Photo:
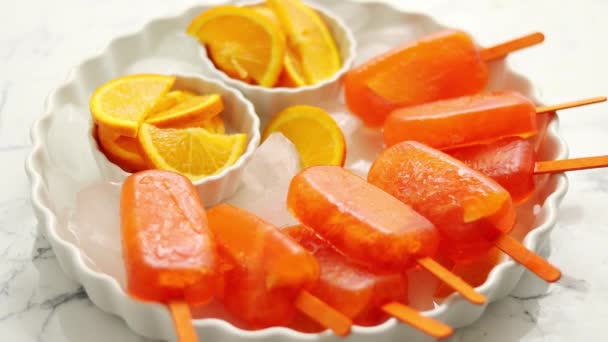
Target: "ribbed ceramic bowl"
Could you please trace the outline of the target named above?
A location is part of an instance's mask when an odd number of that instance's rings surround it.
[[[216,93],[221,95],[224,105],[224,109],[221,114],[225,122],[228,133],[246,133],[248,140],[246,150],[236,163],[223,170],[219,173],[193,182],[196,187],[203,202],[208,205],[213,205],[233,195],[240,182],[240,178],[244,167],[250,159],[259,144],[260,138],[260,123],[252,104],[239,92],[217,81],[202,76],[175,75],[177,79],[173,89],[188,90],[197,94],[203,94]],[[121,182],[131,174],[111,162],[101,150],[94,134],[94,127],[91,121],[89,132],[89,143],[92,149],[92,154],[98,166],[103,178],[109,181]]]
[[[82,284],[92,301],[104,311],[121,317],[136,333],[155,339],[173,340],[175,336],[167,309],[163,305],[132,300],[124,290],[124,276],[119,243],[113,243],[94,253],[84,248],[71,232],[79,228],[69,216],[83,191],[93,191],[94,204],[100,206],[100,213],[83,220],[97,242],[103,240],[105,231],[119,232],[116,191],[101,191],[103,178],[91,152],[89,133],[90,118],[87,104],[92,88],[118,75],[139,72],[151,72],[171,74],[196,74],[209,72],[201,66],[200,45],[182,33],[192,19],[206,8],[195,7],[183,13],[154,20],[138,32],[116,39],[100,54],[79,64],[64,83],[49,95],[43,116],[32,128],[33,149],[26,165],[32,184],[32,200],[43,233],[50,243],[63,270],[76,281]],[[425,15],[404,12],[380,2],[356,2],[346,1],[323,1],[324,6],[349,26],[357,43],[355,64],[408,40],[446,28]],[[341,341],[331,333],[307,334],[280,327],[251,331],[240,328],[238,323],[218,315],[211,309],[198,313],[193,323],[203,341]],[[555,224],[560,200],[567,191],[567,178],[561,174],[542,179],[533,203],[528,204],[533,215],[527,219],[534,229],[518,228],[514,232],[530,250],[540,252]],[[347,168],[364,175],[382,147],[380,132],[363,127],[360,122],[349,115],[341,98],[319,99],[317,105],[327,109],[336,119],[347,136]],[[424,310],[423,314],[443,321],[457,328],[470,324],[482,315],[487,306],[474,306],[455,293],[437,305],[416,302],[416,298],[410,298],[411,305]],[[372,327],[354,327],[348,341],[428,341],[432,339],[392,318],[382,324]],[[508,258],[491,270],[486,282],[477,288],[491,302],[502,298],[511,292],[525,270]],[[491,63],[491,89],[514,89],[533,98],[531,82],[511,71],[504,61]],[[539,158],[547,160],[567,158],[567,147],[559,136],[557,119],[550,117],[546,137],[539,137]],[[410,293],[421,291],[420,278],[412,277],[410,281]],[[120,188],[116,183],[111,190]]]
[[[322,5],[313,3],[308,4],[318,12],[322,19],[327,25],[335,40],[342,60],[342,65],[340,69],[333,77],[313,85],[295,88],[288,88],[284,87],[272,88],[249,84],[232,78],[216,67],[207,55],[206,49],[201,49],[201,56],[205,70],[211,75],[239,90],[253,103],[262,122],[262,128],[268,122],[270,118],[283,109],[289,106],[303,104],[315,105],[320,102],[333,101],[339,97],[343,77],[351,67],[355,58],[356,42],[352,32],[341,18],[325,7],[328,2],[324,1]],[[240,1],[236,4],[243,6],[249,6],[263,3],[263,1]]]

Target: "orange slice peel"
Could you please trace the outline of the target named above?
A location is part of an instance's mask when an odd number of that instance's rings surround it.
[[[193,125],[190,123],[205,121],[212,118],[222,112],[224,106],[220,94],[208,94],[210,95],[192,96],[188,96],[181,99],[176,99],[176,103],[169,108],[162,111],[151,113],[145,118],[145,122],[162,128],[167,127]]]
[[[123,136],[132,137],[137,136],[137,131],[139,126],[147,114],[154,108],[156,104],[169,90],[173,85],[175,81],[175,77],[171,76],[148,74],[140,74],[138,75],[129,75],[115,79],[103,85],[96,90],[92,96],[89,103],[91,112],[94,120],[97,124],[103,125]]]
[[[117,165],[127,172],[135,172],[143,170],[147,167],[146,163],[139,153],[138,146],[138,142],[136,138],[122,136],[108,127],[103,125],[96,126],[96,136],[102,151],[112,163]]]
[[[275,132],[279,132],[286,136],[295,146],[300,155],[303,167],[307,167],[315,165],[336,165],[343,166],[346,158],[346,144],[342,131],[336,122],[327,112],[320,108],[306,105],[300,105],[287,108],[276,115],[269,123],[264,131],[262,138],[264,140],[271,134]]]
[[[192,21],[186,32],[195,37],[206,46],[209,56],[217,68],[234,78],[250,83],[254,83],[266,87],[272,87],[277,81],[282,68],[285,51],[285,38],[279,26],[269,18],[250,8],[233,6],[218,6],[204,12]]]
[[[330,78],[336,74],[341,68],[341,59],[334,39],[325,23],[316,11],[309,7],[300,0],[266,0],[266,3],[272,10],[280,21],[281,25],[287,36],[288,45],[292,47],[301,62],[303,73],[307,84],[314,84]]]
[[[156,168],[181,173],[193,181],[219,173],[235,163],[244,152],[247,144],[247,134],[224,135],[211,133],[203,128],[186,128],[182,129],[170,128],[162,129],[150,124],[144,123],[141,127],[138,137],[141,148],[148,163]]]

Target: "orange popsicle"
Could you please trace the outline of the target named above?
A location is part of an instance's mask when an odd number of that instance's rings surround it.
[[[449,154],[474,169],[493,179],[502,186],[509,191],[514,203],[518,204],[524,201],[532,195],[536,188],[534,175],[541,173],[554,173],[585,169],[606,167],[608,158],[602,156],[573,159],[546,161],[536,161],[534,144],[529,140],[515,137],[507,138],[485,145],[477,145],[450,150]]]
[[[355,261],[369,266],[374,269],[396,272],[403,272],[417,263],[445,280],[452,281],[450,285],[456,288],[468,299],[475,303],[483,303],[485,299],[461,280],[453,277],[430,258],[435,254],[439,237],[436,229],[429,221],[409,207],[363,179],[337,166],[314,166],[302,171],[292,179],[288,193],[287,204],[289,209],[302,223],[311,228],[340,251]]]
[[[385,122],[383,134],[385,145],[391,146],[402,141],[413,140],[441,150],[492,142],[505,137],[517,136],[522,137],[529,137],[538,134],[537,114],[551,112],[556,110],[576,107],[605,101],[606,97],[598,97],[563,103],[552,106],[535,107],[534,103],[519,93],[512,91],[496,91],[492,92],[482,92],[474,95],[442,100],[398,109],[390,113]]]
[[[457,263],[450,267],[451,271],[462,278],[468,283],[476,287],[481,286],[486,280],[491,270],[501,261],[503,254],[498,248],[494,247],[478,258],[469,263]],[[443,284],[441,284],[435,292],[435,296],[441,298],[446,297],[454,292],[450,287]]]
[[[485,62],[505,56],[509,52],[542,42],[545,38],[541,33],[535,33],[490,49],[479,50],[469,35],[464,32],[455,30],[446,30],[426,36],[383,54],[349,71],[345,78],[345,100],[350,110],[370,126],[380,126],[391,111],[401,107],[416,105],[437,100],[472,94],[482,90],[488,82],[488,69]]]
[[[413,309],[406,306],[408,298],[406,277],[404,273],[384,272],[377,270],[372,270],[353,262],[316,234],[314,230],[302,225],[286,227],[283,231],[315,255],[320,265],[320,279],[316,287],[311,290],[313,294],[350,318],[358,325],[371,326],[379,324],[389,317],[387,313],[392,313],[391,306],[399,310],[404,309],[409,314],[397,316],[405,322],[435,337],[442,338],[450,336],[453,332],[451,328],[442,323],[422,316]]]
[[[171,301],[184,299],[192,306],[205,304],[213,297],[219,277],[216,268],[217,263],[214,240],[208,227],[204,208],[193,185],[187,178],[172,172],[157,170],[148,170],[131,175],[125,180],[121,194],[121,217],[123,252],[127,275],[127,289],[129,294],[140,299],[167,303]]]
[[[217,260],[214,240],[208,228],[205,211],[195,188],[187,178],[172,172],[157,170],[149,170],[133,174],[125,180],[121,193],[120,207],[123,253],[127,277],[127,291],[130,295],[143,300],[154,301],[168,304],[170,309],[177,332],[178,342],[192,342],[198,340],[191,324],[191,316],[189,306],[196,306],[204,304],[211,300],[220,281],[220,277],[217,271]]]
[[[534,146],[531,141],[517,137],[510,137],[489,144],[472,146],[455,149],[448,152],[453,157],[463,162],[470,167],[490,177],[507,190],[508,190],[514,203],[520,203],[527,199],[535,191],[534,172],[535,163],[536,159]]]
[[[389,272],[375,272],[353,262],[333,248],[329,243],[322,239],[311,229],[302,225],[284,228],[283,231],[314,255],[320,266],[320,279],[317,285],[311,292],[324,301],[353,320],[357,325],[377,325],[389,317],[379,308],[384,304],[393,301],[407,303],[407,279],[401,273]]]
[[[495,245],[547,281],[556,281],[560,276],[560,272],[545,260],[525,248],[506,234],[512,229],[515,221],[515,210],[509,193],[492,179],[469,167],[448,155],[417,142],[407,141],[388,148],[375,160],[368,175],[369,181],[409,205],[429,219],[437,228],[441,234],[439,251],[455,262],[469,262],[482,255]]]
[[[527,98],[515,92],[509,91],[486,92],[473,95],[438,101],[399,109],[392,112],[385,121],[383,135],[386,146],[391,146],[402,141],[413,140],[438,149],[454,148],[463,146],[487,143],[504,137],[517,136],[526,137],[535,135],[537,131],[536,110],[535,105]]]
[[[363,179],[339,167],[329,166],[318,166],[305,169],[293,178],[288,193],[287,204],[291,212],[304,224],[310,227],[344,253],[361,263],[372,263],[377,267],[385,270],[402,271],[414,265],[417,258],[433,256],[437,250],[438,234],[433,224],[406,205],[369,184]]]
[[[221,204],[208,211],[209,224],[216,238],[220,255],[227,266],[227,270],[224,274],[224,288],[222,299],[228,311],[254,328],[262,328],[289,324],[297,310],[303,311],[317,321],[327,327],[333,328],[335,332],[341,335],[349,334],[351,321],[311,295],[306,291],[315,287],[319,279],[319,265],[313,255],[275,227],[249,212],[226,204]]]

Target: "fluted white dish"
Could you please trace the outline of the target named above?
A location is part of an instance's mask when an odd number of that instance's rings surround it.
[[[173,89],[188,90],[197,94],[206,94],[215,93],[221,95],[224,105],[224,109],[221,114],[225,122],[227,133],[247,133],[247,146],[245,151],[234,164],[218,173],[193,182],[203,202],[208,205],[216,204],[233,195],[239,184],[244,167],[251,158],[260,141],[260,123],[253,106],[241,93],[229,87],[222,83],[200,75],[176,75],[176,80]],[[92,154],[98,166],[103,178],[109,181],[121,182],[131,174],[125,171],[115,164],[111,162],[101,150],[94,133],[94,127],[91,119],[88,138]]]
[[[120,245],[110,256],[115,264],[103,265],[107,260],[98,260],[79,246],[79,242],[70,233],[68,214],[77,200],[77,193],[104,179],[91,152],[88,129],[90,125],[87,103],[90,90],[120,73],[146,72],[198,74],[207,72],[200,64],[200,46],[180,32],[206,7],[195,7],[183,13],[154,20],[138,32],[116,39],[100,54],[79,64],[64,83],[49,95],[43,116],[32,127],[33,149],[25,165],[32,182],[32,199],[42,232],[49,241],[63,270],[83,286],[93,302],[104,311],[121,317],[137,333],[151,338],[173,340],[175,336],[168,312],[162,305],[133,300],[125,293],[119,271],[107,270],[120,264]],[[355,64],[410,39],[445,28],[426,15],[404,12],[381,2],[323,1],[323,6],[349,25],[357,44]],[[219,317],[193,320],[202,341],[341,341],[329,332],[306,334],[280,327],[249,331]],[[348,114],[341,98],[320,100],[317,105],[328,109],[349,136],[346,167],[363,175],[381,148],[380,132],[362,127],[357,121],[343,120]],[[559,203],[568,189],[565,175],[553,175],[540,185],[538,196],[541,203],[535,210],[534,228],[524,239],[525,246],[538,253],[543,248],[556,222]],[[427,316],[436,318],[457,328],[470,324],[482,315],[487,306],[474,306],[455,293],[441,303],[423,313]],[[348,341],[367,341],[371,339],[386,341],[426,341],[433,340],[392,318],[376,327],[354,327]],[[492,302],[510,294],[525,270],[507,258],[491,271],[486,282],[476,289]],[[491,89],[513,89],[533,97],[531,82],[513,72],[503,60],[491,64]],[[539,156],[542,160],[567,158],[567,146],[558,134],[558,123],[556,119],[550,122]],[[104,226],[102,218],[92,216],[88,223],[99,230],[119,228]],[[99,203],[108,206],[116,205],[115,200]],[[100,194],[100,198],[113,198],[111,194]]]

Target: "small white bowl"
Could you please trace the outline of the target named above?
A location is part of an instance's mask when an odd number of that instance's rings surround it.
[[[252,156],[260,141],[260,122],[251,103],[239,92],[221,83],[202,76],[176,75],[177,79],[173,89],[188,90],[198,94],[216,93],[221,95],[224,105],[224,109],[222,113],[228,133],[246,133],[248,141],[244,154],[232,165],[217,174],[193,182],[197,189],[203,202],[208,206],[216,204],[231,196],[239,186],[244,167]],[[100,148],[94,133],[95,129],[92,120],[88,137],[89,138],[93,156],[104,179],[114,182],[121,182],[132,173],[125,171],[109,160]]]
[[[271,88],[254,85],[232,78],[217,68],[208,56],[205,47],[201,48],[202,66],[207,74],[241,91],[254,105],[262,123],[262,128],[277,113],[288,106],[304,104],[309,105],[316,105],[333,101],[339,97],[343,77],[353,64],[356,53],[356,41],[351,30],[340,18],[321,6],[307,3],[312,8],[318,13],[329,29],[337,45],[340,54],[342,65],[340,69],[330,78],[313,85],[294,88],[281,87]],[[237,3],[241,6],[251,6],[264,3],[260,1],[248,1]]]

